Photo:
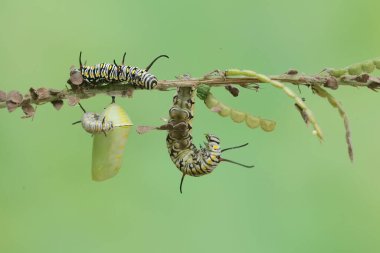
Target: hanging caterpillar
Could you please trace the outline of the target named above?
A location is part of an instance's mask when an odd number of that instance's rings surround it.
[[[125,52],[123,56],[121,65],[118,65],[114,59],[114,64],[108,63],[102,63],[91,66],[87,66],[82,64],[81,57],[82,51],[79,56],[79,61],[80,69],[72,68],[70,72],[70,78],[68,81],[69,84],[78,85],[86,84],[93,85],[100,85],[106,83],[121,83],[125,82],[138,88],[147,89],[154,89],[157,84],[157,78],[152,74],[148,72],[153,65],[159,58],[163,57],[170,58],[166,55],[161,55],[155,58],[145,69],[141,69],[137,67],[125,65],[124,64],[126,54]]]
[[[130,129],[133,124],[124,109],[115,103],[112,103],[100,114],[85,111],[83,107],[79,104],[84,112],[84,114],[81,120],[72,124],[81,123],[85,131],[93,134],[92,165],[92,178],[96,181],[102,181],[110,178],[116,175],[120,169],[122,164],[122,159]]]
[[[210,87],[207,85],[200,85],[197,89],[197,96],[202,100],[203,100],[206,106],[223,117],[230,117],[234,123],[241,123],[245,121],[246,125],[250,128],[254,129],[260,126],[264,131],[269,132],[274,130],[276,125],[275,121],[264,119],[254,116],[248,113],[239,111],[235,109],[233,109],[226,105],[216,99],[210,91]]]
[[[225,151],[246,146],[248,143],[240,146],[223,149],[221,149],[219,137],[211,134],[206,134],[207,143],[199,149],[192,143],[192,134],[191,136],[193,112],[195,100],[194,99],[194,88],[190,87],[177,88],[177,93],[173,99],[173,105],[169,111],[169,116],[170,118],[167,124],[152,129],[168,130],[168,134],[166,140],[168,150],[171,159],[178,169],[182,172],[182,176],[180,184],[180,191],[182,194],[182,186],[184,178],[187,175],[196,177],[205,175],[210,173],[218,166],[220,162],[228,162],[249,168],[254,167],[241,164],[221,157],[221,154]],[[139,127],[137,132],[143,133],[151,129],[151,127]]]
[[[331,75],[335,77],[340,77],[348,73],[348,74],[353,75],[359,75],[363,73],[372,73],[376,68],[380,70],[380,59],[373,59],[375,60],[370,60],[363,62],[355,64],[353,64],[347,67],[341,69],[333,68],[326,69],[327,72]]]

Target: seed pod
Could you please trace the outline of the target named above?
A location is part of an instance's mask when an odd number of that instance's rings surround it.
[[[232,120],[236,123],[240,123],[244,121],[246,116],[246,113],[245,113],[232,109],[231,112],[230,116]]]
[[[329,95],[327,98],[329,103],[335,108],[338,107],[337,101],[331,97]]]
[[[362,73],[362,71],[361,64],[355,64],[348,67],[348,73],[351,75],[357,75],[361,73]]]
[[[370,73],[374,71],[376,66],[375,65],[372,61],[369,61],[362,63],[361,67],[364,72],[369,73]]]
[[[329,69],[327,72],[332,76],[336,77],[340,77],[347,73],[347,70],[345,69]]]
[[[248,114],[246,114],[245,123],[246,121],[247,126],[253,129],[258,127],[260,124],[260,118],[258,118],[252,115]]]
[[[217,107],[221,110],[218,113],[220,116],[225,117],[229,116],[231,112],[231,109],[227,106],[219,102],[216,106]]]
[[[260,121],[260,125],[263,130],[267,132],[273,131],[276,125],[276,122],[269,120],[261,119]]]
[[[373,62],[378,70],[379,68],[380,70],[380,59],[375,59]]]
[[[209,93],[207,97],[204,101],[207,107],[210,109],[214,107],[219,103],[215,97],[210,93]]]

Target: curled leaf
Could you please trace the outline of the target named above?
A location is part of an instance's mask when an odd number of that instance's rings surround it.
[[[60,110],[62,107],[64,102],[62,101],[64,100],[56,100],[51,102],[53,106],[56,110]]]

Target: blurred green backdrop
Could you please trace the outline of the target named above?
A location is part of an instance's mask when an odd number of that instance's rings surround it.
[[[123,167],[118,176],[103,183],[92,182],[90,175],[92,138],[79,127],[70,125],[81,117],[81,109],[65,106],[59,111],[48,105],[38,107],[34,121],[20,119],[20,110],[10,114],[5,110],[0,110],[0,252],[20,253],[47,252],[259,252],[380,252],[380,163],[379,159],[380,139],[379,95],[366,89],[342,88],[332,93],[342,102],[350,117],[356,162],[351,164],[347,156],[343,124],[335,109],[303,87],[302,94],[316,115],[325,134],[325,140],[321,145],[305,126],[290,100],[284,94],[265,84],[259,93],[243,90],[237,100],[221,89],[213,92],[231,106],[277,121],[277,130],[272,133],[252,130],[210,113],[201,103],[197,104],[193,131],[197,144],[203,141],[203,133],[212,132],[220,137],[225,147],[250,142],[248,148],[229,152],[227,158],[256,165],[255,169],[246,169],[227,164],[220,165],[213,174],[200,178],[186,177],[183,196],[179,192],[180,173],[171,162],[166,149],[164,132],[154,132],[141,136],[133,132],[128,141]],[[160,60],[151,70],[161,79],[173,79],[176,74],[187,73],[198,76],[217,68],[224,69],[233,67],[251,69],[268,74],[280,74],[293,67],[305,73],[316,73],[329,66],[340,67],[380,55],[379,13],[380,3],[372,0],[362,1],[198,1],[20,1],[0,0],[0,50],[1,90],[17,89],[26,92],[30,86],[44,86],[62,89],[68,77],[70,65],[77,64],[79,50],[83,51],[88,64],[118,59],[127,51],[127,63],[144,67],[158,54],[169,54],[170,60]],[[135,125],[158,125],[169,109],[174,92],[135,92],[133,99],[117,99],[118,103],[126,108]],[[99,96],[82,102],[88,110],[99,111],[110,102],[109,97]]]

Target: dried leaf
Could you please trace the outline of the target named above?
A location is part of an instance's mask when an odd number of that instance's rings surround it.
[[[7,94],[6,103],[7,108],[9,112],[13,112],[22,102],[23,100],[23,96],[17,91],[12,91]]]
[[[21,103],[23,100],[23,96],[17,91],[12,91],[8,93],[7,97],[7,101],[13,102],[13,103],[17,104],[21,104]]]
[[[8,111],[11,112],[12,112],[17,108],[19,107],[19,104],[14,103],[11,101],[7,101],[6,103]]]
[[[69,96],[68,99],[68,103],[70,106],[74,106],[79,103],[80,99],[77,97],[73,96]]]
[[[239,89],[231,85],[226,85],[225,88],[227,90],[235,97],[237,97],[239,94]]]
[[[43,100],[49,98],[50,94],[49,95],[49,90],[45,88],[41,87],[43,88],[38,88],[36,91],[36,92],[38,95],[39,100]]]
[[[324,85],[324,87],[326,87],[330,88],[334,90],[338,89],[338,80],[337,82],[336,78],[332,77],[330,77]]]
[[[0,102],[4,102],[8,99],[7,98],[6,92],[0,90]]]
[[[32,86],[29,90],[30,94],[34,101],[35,100],[40,101],[48,99],[50,96],[49,90],[48,89],[43,87],[36,89],[35,90]]]
[[[23,118],[26,118],[33,117],[35,113],[35,110],[33,106],[29,103],[25,104],[23,104],[22,107],[22,109],[25,114],[26,115],[21,117]]]
[[[78,71],[74,69],[72,71],[71,69],[70,75],[70,79],[68,81],[69,84],[72,85],[78,86],[82,84],[84,80],[82,74]]]
[[[31,96],[33,100],[37,100],[38,98],[38,94],[36,92],[36,88],[35,90],[32,86],[29,90],[30,96]]]
[[[51,102],[56,110],[60,110],[62,107],[64,102],[62,101],[64,100],[56,100]]]
[[[374,81],[372,81],[372,83],[371,81],[367,87],[372,90],[376,92],[377,92],[377,89],[380,89],[380,82]]]
[[[355,81],[363,83],[365,83],[369,80],[370,76],[368,74],[364,73],[365,74],[357,75],[359,76],[355,77]]]
[[[59,95],[57,94],[61,93],[61,90],[55,89],[49,89],[49,93],[54,96]]]

